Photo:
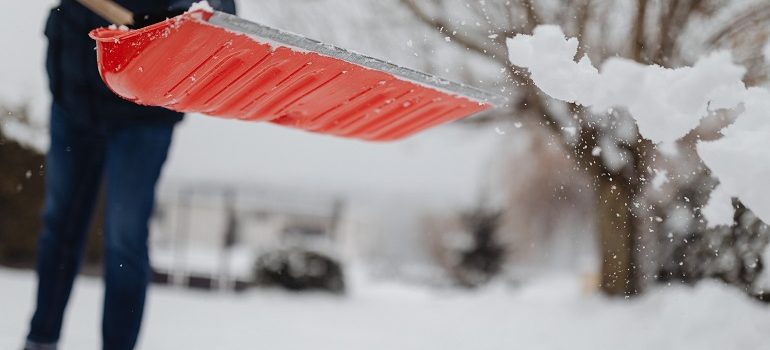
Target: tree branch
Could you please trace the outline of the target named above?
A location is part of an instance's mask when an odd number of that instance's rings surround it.
[[[762,23],[766,23],[770,21],[770,4],[763,4],[750,8],[741,14],[737,16],[709,39],[709,44],[713,46],[717,46],[724,40],[736,33],[744,31],[752,27]]]
[[[643,62],[643,58],[642,55],[645,49],[646,44],[645,35],[645,27],[646,29],[645,21],[647,14],[647,8],[648,0],[637,0],[637,10],[635,19],[633,25],[633,41],[631,53],[631,58],[638,62]],[[675,1],[677,0],[670,0]]]
[[[451,37],[456,44],[460,45],[497,63],[502,66],[508,66],[507,56],[504,51],[499,53],[497,48],[488,48],[479,44],[469,37],[461,34],[449,23],[441,19],[431,17],[413,0],[401,0],[402,3],[423,23],[436,29],[445,31],[447,36]]]

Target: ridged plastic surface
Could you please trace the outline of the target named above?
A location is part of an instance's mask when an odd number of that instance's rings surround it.
[[[97,52],[101,76],[108,86],[119,95],[140,104],[159,106],[182,112],[197,112],[212,116],[253,121],[266,121],[313,132],[374,141],[384,141],[400,139],[432,127],[459,119],[490,108],[490,104],[479,102],[399,78],[386,72],[371,69],[336,58],[293,48],[231,31],[208,23],[209,13],[195,11],[141,30],[127,31],[97,29],[90,34],[97,42]]]

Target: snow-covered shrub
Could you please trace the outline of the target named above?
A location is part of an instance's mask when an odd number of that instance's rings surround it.
[[[344,276],[341,262],[329,255],[305,249],[293,247],[271,251],[261,256],[256,263],[255,270],[256,283],[260,285],[275,286],[297,291],[314,290],[324,290],[336,293],[343,293],[345,289]]]
[[[684,236],[668,238],[670,250],[662,260],[658,274],[658,280],[665,282],[677,281],[689,284],[693,284],[705,278],[717,278],[728,284],[739,286],[749,293],[757,295],[764,292],[761,287],[754,285],[765,267],[762,256],[770,239],[770,228],[737,200],[734,203],[735,211],[733,224],[708,228],[704,226]]]
[[[501,272],[505,261],[505,249],[498,235],[498,227],[500,222],[501,212],[478,208],[472,211],[442,218],[431,218],[427,220],[425,229],[427,234],[429,247],[434,257],[440,266],[444,268],[448,276],[456,283],[465,287],[475,287],[485,284]]]

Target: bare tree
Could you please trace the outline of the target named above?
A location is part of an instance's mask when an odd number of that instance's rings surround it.
[[[631,119],[622,111],[612,111],[604,115],[596,115],[579,106],[558,102],[543,95],[531,81],[527,72],[508,63],[505,39],[521,33],[528,34],[539,24],[559,24],[568,35],[581,39],[580,55],[587,54],[596,65],[611,57],[626,57],[642,63],[671,67],[691,64],[698,55],[715,46],[723,46],[730,42],[746,27],[763,27],[770,22],[770,5],[748,0],[639,0],[613,1],[575,0],[482,0],[476,1],[400,0],[401,4],[417,18],[463,49],[481,55],[507,72],[502,83],[510,87],[512,104],[506,116],[520,118],[527,125],[546,129],[574,161],[574,169],[593,179],[597,212],[597,225],[602,256],[601,289],[611,295],[632,295],[640,292],[642,284],[640,266],[643,242],[655,204],[644,200],[650,179],[654,176],[652,165],[666,156],[659,153],[650,141],[640,137]],[[679,142],[691,146],[705,133],[714,132],[703,125]],[[566,128],[578,130],[574,133],[565,132]],[[732,13],[744,13],[735,18]],[[711,188],[701,188],[707,193]]]

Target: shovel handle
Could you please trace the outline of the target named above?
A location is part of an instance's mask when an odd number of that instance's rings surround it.
[[[101,17],[111,23],[119,25],[131,25],[134,23],[133,14],[131,11],[116,3],[110,0],[76,0],[81,4],[100,16]]]

